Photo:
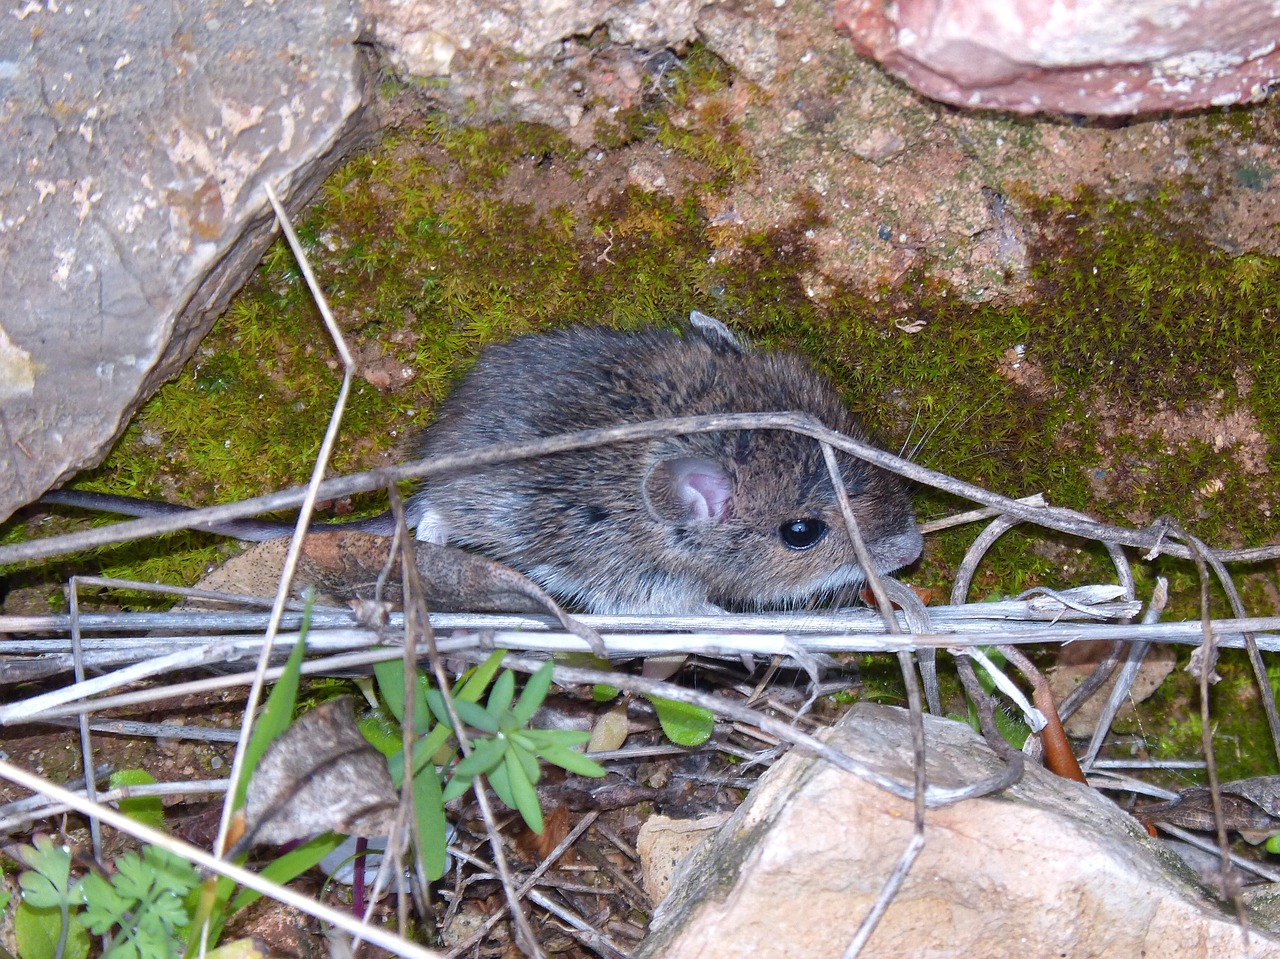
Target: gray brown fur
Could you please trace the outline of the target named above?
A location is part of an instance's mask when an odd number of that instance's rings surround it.
[[[502,465],[476,473],[428,479],[409,502],[413,521],[430,512],[443,522],[449,542],[471,547],[525,572],[550,592],[594,612],[691,612],[723,605],[748,608],[787,607],[862,579],[817,442],[785,431],[743,431],[673,437],[588,449]],[[447,400],[436,423],[424,435],[416,455],[425,459],[502,442],[521,442],[586,429],[678,416],[744,412],[803,412],[850,436],[864,438],[863,430],[828,382],[796,355],[745,349],[720,325],[697,313],[684,336],[660,328],[628,333],[597,327],[575,327],[524,337],[487,349]],[[843,456],[842,471],[861,530],[882,573],[912,562],[921,551],[907,489],[899,477]],[[720,463],[733,482],[728,516],[721,522],[683,522],[646,496],[646,479],[657,464],[690,456]],[[830,528],[822,540],[802,552],[785,547],[778,532],[784,520],[818,517]]]

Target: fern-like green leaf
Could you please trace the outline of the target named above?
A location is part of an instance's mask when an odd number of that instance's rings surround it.
[[[19,876],[19,883],[25,901],[36,909],[61,908],[72,901],[69,883],[71,853],[64,847],[55,844],[49,836],[38,833],[33,840],[33,845],[18,846],[18,856],[29,869]]]
[[[75,886],[86,908],[76,918],[87,930],[95,935],[106,935],[121,922],[136,901],[123,899],[108,880],[96,873],[88,873]]]

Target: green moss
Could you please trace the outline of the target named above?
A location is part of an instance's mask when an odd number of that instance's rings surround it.
[[[735,81],[729,67],[699,44],[695,44],[687,56],[658,76],[641,102],[617,113],[613,122],[598,124],[597,139],[605,149],[615,149],[630,143],[651,140],[709,168],[713,174],[712,186],[721,187],[751,174],[755,165],[741,132],[739,105],[735,103],[732,90]]]
[[[1220,777],[1223,781],[1280,773],[1280,764],[1275,755],[1251,669],[1243,650],[1223,650],[1217,669],[1224,679],[1210,688],[1212,731]],[[1201,722],[1197,681],[1184,669],[1189,653],[1179,654],[1178,667],[1150,700],[1140,705],[1137,731],[1143,747],[1156,759],[1183,759],[1202,755]],[[1184,784],[1206,782],[1203,772],[1183,773]],[[1273,690],[1280,692],[1275,675],[1271,679]]]

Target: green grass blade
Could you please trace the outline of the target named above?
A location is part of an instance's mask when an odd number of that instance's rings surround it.
[[[292,650],[282,674],[271,691],[255,724],[247,746],[239,780],[235,785],[233,809],[242,808],[249,778],[269,744],[287,728],[292,720],[297,698],[301,666],[305,652],[305,637],[308,632],[312,598],[308,593],[299,639]]]
[[[413,786],[416,848],[428,880],[433,881],[440,879],[444,874],[447,854],[447,826],[439,776],[433,765],[428,764],[414,777]]]

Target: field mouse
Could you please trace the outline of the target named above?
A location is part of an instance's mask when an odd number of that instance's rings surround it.
[[[420,539],[467,547],[521,570],[553,595],[595,613],[697,613],[727,608],[787,608],[866,579],[853,552],[820,449],[814,440],[778,429],[667,437],[556,454],[448,476],[428,477],[408,501],[406,515]],[[522,337],[486,348],[443,405],[413,454],[421,459],[587,429],[671,417],[721,413],[802,412],[856,439],[866,435],[829,382],[794,354],[757,351],[739,341],[723,324],[695,310],[682,334],[662,328],[627,332],[581,325]],[[922,549],[906,485],[895,475],[841,455],[841,469],[855,515],[879,573],[887,573],[915,560]],[[44,500],[145,515],[168,510],[165,506],[117,497],[58,491]],[[235,524],[218,528],[245,539],[263,539],[292,532],[281,524]],[[391,532],[387,515],[343,525],[374,532]]]

